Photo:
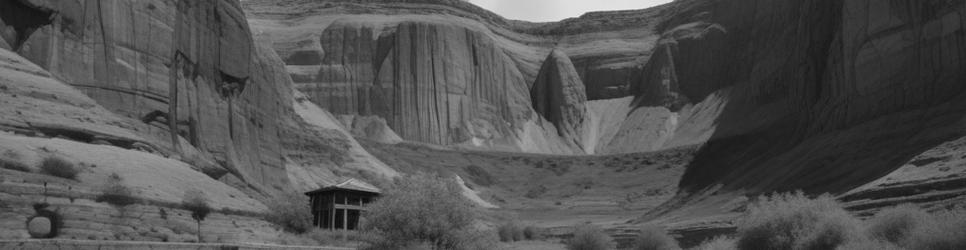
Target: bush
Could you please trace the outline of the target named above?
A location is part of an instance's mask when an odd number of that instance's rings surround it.
[[[876,214],[875,217],[868,221],[867,233],[871,238],[902,245],[914,231],[922,224],[931,219],[931,216],[914,205],[901,205],[896,207],[883,210]]]
[[[735,240],[731,238],[725,237],[716,237],[712,239],[704,242],[695,248],[691,248],[691,250],[736,250],[737,248]]]
[[[297,193],[293,193],[279,196],[268,203],[269,212],[265,217],[266,220],[282,227],[284,231],[296,233],[304,233],[313,228],[311,222],[313,217],[310,210],[310,202],[308,197]]]
[[[47,175],[68,179],[76,179],[76,176],[80,173],[79,169],[75,168],[74,164],[67,161],[61,158],[52,156],[44,159],[40,164],[39,168],[41,172]]]
[[[133,196],[133,192],[128,187],[124,186],[122,178],[118,174],[114,173],[108,178],[107,184],[102,192],[95,200],[97,202],[105,202],[118,207],[122,207],[138,203],[139,199]]]
[[[739,222],[738,229],[740,236],[737,243],[738,249],[834,249],[839,246],[853,240],[859,239],[860,222],[847,213],[830,195],[824,195],[813,200],[804,196],[801,192],[759,197],[757,202],[751,204],[744,218]]]
[[[920,226],[909,238],[909,243],[905,244],[908,249],[927,250],[959,250],[966,249],[966,211],[961,210],[957,211],[946,211],[940,212],[934,215],[934,219],[928,220],[929,224]]]
[[[419,245],[424,243],[432,245],[435,249],[455,249],[464,245],[465,235],[472,225],[474,221],[470,203],[461,194],[461,189],[451,179],[423,174],[418,174],[397,179],[394,188],[385,193],[381,198],[370,204],[363,220],[362,230],[374,236],[369,240],[368,249],[396,249],[401,246]]]
[[[680,249],[675,239],[669,235],[667,233],[665,229],[656,225],[648,224],[643,227],[639,235],[634,239],[634,247],[631,249],[640,250],[671,250]]]
[[[583,224],[575,227],[573,238],[569,239],[565,242],[568,250],[601,250],[612,249],[612,238],[604,233],[601,228],[590,224]]]
[[[503,242],[510,242],[524,240],[525,236],[523,228],[515,223],[510,222],[499,225],[497,231],[499,236],[499,240]]]
[[[198,242],[202,242],[201,227],[201,223],[212,210],[208,203],[207,199],[204,195],[200,190],[191,189],[186,191],[183,198],[182,204],[182,208],[191,212],[191,216],[197,223],[197,234]]]
[[[528,240],[541,240],[544,238],[539,228],[532,226],[526,226],[523,230],[524,237]]]

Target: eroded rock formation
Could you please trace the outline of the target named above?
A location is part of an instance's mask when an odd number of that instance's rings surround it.
[[[79,89],[102,105],[115,112],[150,124],[152,129],[146,133],[165,140],[158,145],[179,152],[181,137],[192,146],[212,155],[218,163],[246,181],[264,187],[271,183],[286,183],[279,140],[281,116],[289,114],[290,87],[275,81],[277,76],[286,74],[272,70],[274,51],[261,49],[254,44],[245,19],[237,2],[231,1],[64,1],[19,0],[3,2],[3,38],[10,47],[47,70],[59,79]]]
[[[478,7],[457,1],[371,1],[342,0],[323,3],[262,1],[243,1],[256,32],[274,42],[274,48],[286,61],[288,70],[297,84],[313,101],[339,115],[377,116],[386,119],[388,126],[405,140],[501,150],[571,154],[589,151],[580,149],[582,144],[583,100],[628,96],[659,35],[648,28],[657,24],[662,8],[622,13],[613,25],[600,23],[611,15],[596,13],[560,23],[534,24],[506,20]],[[555,117],[548,111],[538,115],[535,109],[552,109],[553,104],[534,108],[534,96],[551,96],[530,94],[534,83],[546,82],[550,73],[540,73],[542,69],[567,69],[553,74],[565,74],[567,84],[538,86],[537,89],[566,92],[569,99],[566,110],[575,110],[566,118]],[[582,90],[570,89],[577,82],[587,84]],[[548,57],[554,49],[557,56]]]
[[[563,52],[554,49],[546,59],[529,91],[533,109],[545,119],[555,125],[560,136],[573,140],[576,145],[580,140],[581,126],[584,122],[586,114],[585,104],[586,100],[586,91],[571,61]]]

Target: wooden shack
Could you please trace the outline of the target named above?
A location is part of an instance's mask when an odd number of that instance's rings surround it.
[[[379,196],[381,192],[378,188],[361,181],[354,179],[350,179],[341,183],[304,193],[310,197],[311,205],[311,210],[313,214],[313,225],[322,229],[339,230],[356,230],[359,225],[359,219],[366,210],[365,206]]]

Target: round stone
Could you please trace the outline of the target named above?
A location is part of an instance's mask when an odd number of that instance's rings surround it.
[[[50,234],[52,228],[52,224],[50,219],[46,217],[34,217],[29,221],[27,226],[28,232],[32,237],[36,238],[40,238],[45,237]]]

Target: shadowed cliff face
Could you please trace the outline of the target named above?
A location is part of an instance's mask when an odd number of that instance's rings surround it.
[[[584,105],[586,101],[584,86],[576,72],[572,63],[566,55],[554,49],[544,62],[535,81],[530,90],[530,97],[534,110],[548,121],[554,124],[560,136],[571,139],[578,143],[580,125],[584,122],[586,111]]]
[[[1,30],[16,30],[16,35],[5,32],[3,36],[20,54],[48,70],[59,79],[79,89],[102,105],[115,112],[147,123],[151,131],[143,131],[168,151],[179,151],[181,140],[207,154],[211,154],[218,163],[245,181],[261,186],[269,186],[271,182],[284,187],[286,182],[279,139],[281,116],[290,113],[291,86],[276,83],[276,75],[285,74],[272,68],[274,52],[257,48],[254,44],[243,13],[236,1],[58,1],[24,0],[20,1],[4,1]],[[52,13],[50,20],[33,14],[26,18],[24,13]]]
[[[645,71],[645,79],[658,79],[670,85],[674,93],[696,101],[715,89],[730,88],[730,101],[716,120],[716,130],[710,141],[701,149],[680,183],[686,195],[708,190],[743,190],[751,193],[801,189],[811,192],[843,192],[891,172],[915,155],[942,142],[963,135],[966,83],[966,3],[962,1],[894,1],[864,0],[860,1],[767,1],[754,4],[743,1],[681,1],[694,8],[667,22],[664,39],[676,40],[658,49]],[[640,89],[638,105],[661,103],[645,89]],[[708,30],[702,27],[720,27],[721,31],[685,36],[674,33],[683,30]]]

